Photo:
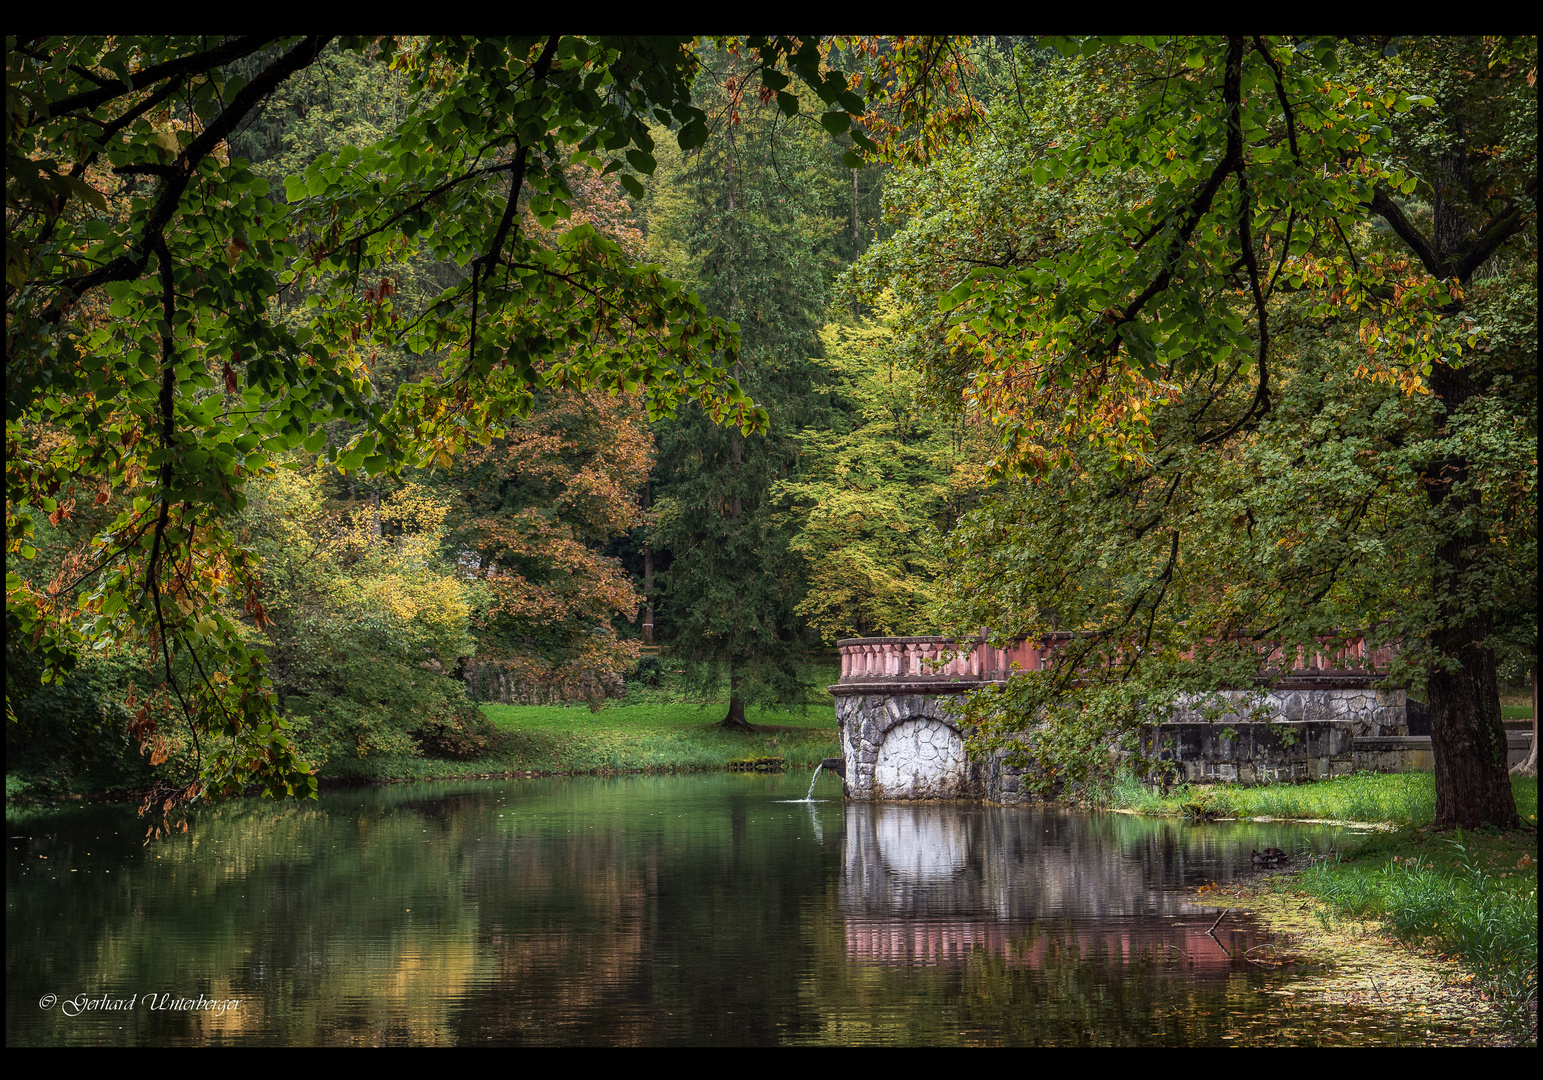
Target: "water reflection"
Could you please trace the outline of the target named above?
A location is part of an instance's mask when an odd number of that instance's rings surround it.
[[[1324,1041],[1356,1019],[1344,1010],[1296,1009],[1261,991],[1293,976],[1246,963],[1259,931],[1231,918],[1209,938],[1214,912],[1194,903],[1193,886],[1245,872],[1251,847],[1333,844],[1330,831],[1258,825],[1203,826],[1004,808],[798,802],[807,778],[736,775],[415,785],[333,794],[310,806],[234,803],[203,814],[189,837],[141,848],[132,811],[114,806],[8,815],[7,932],[7,1042],[12,1045],[280,1044],[285,1045],[605,1045],[842,1043],[1201,1044],[1242,1036],[1261,1042]],[[136,1008],[66,1017],[40,998],[153,993],[239,1000],[225,1013]],[[1400,1033],[1384,1023],[1354,1041],[1395,1041]]]
[[[1038,967],[1050,953],[1075,955],[1092,964],[1182,960],[1192,972],[1224,975],[1243,964],[1261,940],[1255,928],[1232,926],[1213,933],[1217,911],[1194,902],[1186,886],[1231,878],[1250,867],[1236,827],[1224,836],[1162,822],[1134,822],[1116,815],[1091,816],[1051,810],[939,805],[853,803],[846,807],[840,902],[849,960],[904,965],[966,964],[978,948],[1020,966]],[[1298,838],[1304,852],[1329,838],[1308,835]]]

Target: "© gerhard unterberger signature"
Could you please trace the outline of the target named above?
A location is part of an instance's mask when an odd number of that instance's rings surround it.
[[[58,1004],[61,1012],[69,1018],[92,1012],[127,1012],[142,1009],[153,1011],[209,1012],[220,1016],[240,1008],[240,999],[211,998],[200,993],[193,997],[167,992],[136,993],[128,996],[116,996],[104,992],[96,995],[84,993],[61,999],[53,994],[44,994],[39,1001],[39,1008],[46,1011]]]

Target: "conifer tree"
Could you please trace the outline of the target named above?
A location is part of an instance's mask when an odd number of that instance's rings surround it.
[[[700,409],[688,408],[656,427],[660,458],[655,485],[652,542],[670,555],[669,569],[661,574],[663,622],[705,696],[726,676],[731,698],[725,725],[743,728],[745,703],[798,703],[804,698],[805,633],[796,609],[804,590],[802,562],[788,547],[789,534],[776,513],[771,489],[798,467],[797,430],[815,421],[822,405],[812,388],[816,374],[807,361],[820,347],[818,334],[829,300],[829,282],[838,268],[837,243],[850,237],[851,177],[827,154],[828,136],[787,121],[772,104],[746,89],[743,74],[727,56],[700,75],[695,90],[722,129],[701,153],[690,158],[663,151],[648,202],[649,255],[694,285],[709,311],[739,325],[742,345],[733,373],[748,394],[767,409],[771,421],[764,435],[718,426]]]

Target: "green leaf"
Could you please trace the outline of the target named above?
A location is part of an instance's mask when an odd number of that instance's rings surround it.
[[[708,135],[708,129],[704,122],[695,119],[683,126],[677,137],[677,143],[682,151],[689,151],[706,143]]]
[[[976,286],[973,280],[966,279],[952,288],[939,299],[938,304],[940,312],[948,312],[957,308],[973,296]]]

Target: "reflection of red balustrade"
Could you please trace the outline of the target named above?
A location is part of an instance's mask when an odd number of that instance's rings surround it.
[[[1038,642],[1021,641],[1003,649],[980,643],[963,645],[946,637],[855,638],[838,642],[842,680],[930,678],[955,679],[1004,679],[1015,670],[1034,671],[1053,665],[1056,653],[1074,637],[1069,632],[1050,633]],[[1262,669],[1279,672],[1369,674],[1385,670],[1398,651],[1394,644],[1369,647],[1363,635],[1319,637],[1322,651],[1293,647],[1289,664],[1285,647],[1258,646]]]
[[[961,967],[970,962],[977,951],[1006,960],[1009,966],[1039,969],[1050,963],[1086,963],[1095,961],[1122,966],[1149,962],[1155,957],[1184,957],[1186,969],[1194,976],[1226,977],[1235,967],[1247,967],[1248,949],[1269,939],[1255,927],[1222,931],[1232,948],[1206,931],[1216,923],[1209,913],[1187,913],[1159,920],[1121,919],[1105,930],[1068,929],[1047,933],[1045,928],[1032,929],[1026,924],[967,918],[937,919],[845,917],[844,921],[847,962],[910,967]]]

